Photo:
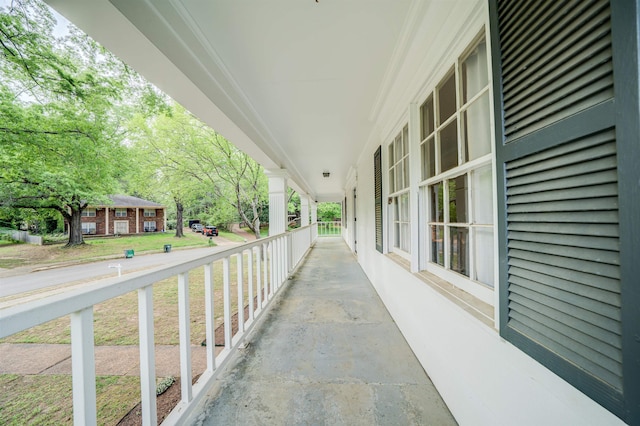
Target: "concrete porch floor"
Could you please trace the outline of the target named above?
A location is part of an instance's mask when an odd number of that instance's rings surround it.
[[[320,238],[302,265],[258,328],[248,339],[246,346],[221,374],[206,399],[203,411],[196,415],[195,424],[204,425],[456,425],[453,417],[396,326],[370,283],[341,238]]]

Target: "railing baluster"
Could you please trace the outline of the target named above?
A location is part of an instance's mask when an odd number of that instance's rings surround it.
[[[238,323],[238,333],[242,333],[244,330],[244,293],[243,289],[244,285],[243,270],[243,261],[244,257],[242,252],[237,254],[237,281],[238,303],[237,309],[238,309],[237,315]]]
[[[223,297],[224,313],[223,311],[224,319],[225,345],[226,351],[231,349],[232,336],[231,317],[231,302],[230,279],[230,264],[229,257],[225,257],[223,260]]]
[[[179,316],[179,331],[180,353],[181,389],[181,400],[186,403],[190,402],[192,398],[192,382],[191,359],[190,330],[189,293],[189,286],[188,273],[182,273],[178,275],[178,294]]]
[[[138,289],[138,311],[139,323],[140,365],[141,399],[142,421],[143,425],[157,425],[156,384],[155,361],[154,330],[153,299],[153,286],[148,286],[143,288]]]
[[[247,268],[248,266],[248,293],[249,315],[249,320],[254,321],[254,296],[253,281],[254,283],[253,274],[253,247],[247,251],[248,255]]]
[[[207,370],[212,371],[216,369],[215,352],[215,321],[214,298],[214,288],[213,267],[213,263],[210,263],[204,266],[205,303],[206,325],[206,348]]]
[[[261,265],[261,261],[263,250],[261,245],[256,247],[257,248],[256,259],[256,276],[257,298],[257,305],[259,309],[262,309],[262,299],[263,293],[261,279],[262,274]]]
[[[96,425],[96,394],[95,371],[93,312],[92,306],[71,314],[72,381],[74,424],[79,425]]]
[[[262,244],[262,248],[264,256],[263,263],[263,279],[264,283],[263,285],[265,289],[265,301],[268,301],[270,299],[269,274],[269,260],[268,247],[268,243]]]

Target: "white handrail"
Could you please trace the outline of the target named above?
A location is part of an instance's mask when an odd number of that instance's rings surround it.
[[[313,224],[287,233],[258,240],[185,262],[178,262],[149,270],[106,279],[63,293],[53,295],[0,310],[0,339],[63,316],[71,315],[73,394],[74,420],[75,424],[96,424],[96,411],[93,312],[95,305],[134,291],[138,292],[140,348],[140,369],[143,424],[156,424],[157,414],[155,392],[155,368],[152,290],[155,283],[178,276],[180,356],[182,399],[162,424],[176,424],[185,419],[201,399],[215,376],[215,371],[239,345],[286,280],[290,271],[295,268],[305,255],[317,236],[317,225]],[[188,284],[190,271],[204,266],[207,355],[207,369],[195,384],[191,383],[191,359]],[[215,343],[213,301],[213,263],[221,259],[223,267],[223,308],[225,348],[216,358],[214,353]],[[238,330],[233,335],[231,325],[230,258],[237,256],[238,306]],[[243,278],[243,260],[247,252],[249,278]],[[254,306],[254,267],[257,274],[256,280],[257,306]],[[246,319],[243,309],[247,304],[251,310]],[[251,288],[245,296],[243,290],[245,284]]]

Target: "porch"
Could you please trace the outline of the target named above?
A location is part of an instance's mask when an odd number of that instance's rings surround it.
[[[411,350],[342,238],[320,238],[302,265],[288,282],[256,333],[246,338],[245,344],[212,386],[205,400],[191,420],[199,424],[367,424],[456,424],[450,412]]]

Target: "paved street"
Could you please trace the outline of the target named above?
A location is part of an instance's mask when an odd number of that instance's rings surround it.
[[[41,264],[39,268],[32,268],[26,267],[7,270],[0,268],[0,298],[26,292],[69,283],[79,283],[83,281],[90,281],[111,276],[117,276],[117,268],[109,268],[109,265],[119,264],[123,275],[132,272],[156,267],[171,262],[184,261],[225,250],[240,243],[231,242],[220,238],[216,238],[217,246],[193,249],[175,249],[168,253],[162,253],[142,255],[136,255],[132,258],[127,259],[123,256],[119,258],[63,267],[47,267]]]

